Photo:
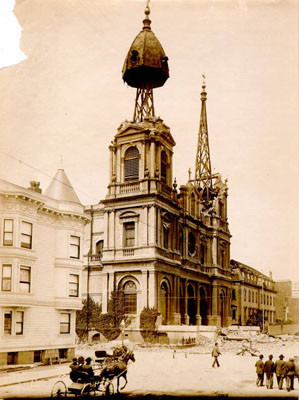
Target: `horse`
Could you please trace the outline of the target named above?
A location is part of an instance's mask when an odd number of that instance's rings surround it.
[[[125,382],[124,386],[120,388],[120,390],[124,389],[127,384],[127,365],[129,360],[135,361],[134,353],[131,351],[129,351],[125,353],[117,360],[112,362],[104,367],[99,376],[100,382],[104,379],[112,379],[117,376],[117,391],[119,394],[119,384],[120,376],[124,378]]]

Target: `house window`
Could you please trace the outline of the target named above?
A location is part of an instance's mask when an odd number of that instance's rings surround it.
[[[13,220],[11,219],[4,219],[3,238],[3,246],[13,246]]]
[[[23,334],[24,320],[24,312],[22,311],[16,311],[15,314],[15,331],[16,335],[21,335]]]
[[[79,259],[80,257],[80,237],[72,235],[71,234],[70,241],[70,258]]]
[[[126,247],[133,247],[135,244],[135,222],[127,222],[123,224],[124,228],[124,237],[123,246]]]
[[[124,298],[124,313],[127,314],[136,314],[137,310],[137,289],[136,284],[132,281],[128,281],[124,284],[123,288]]]
[[[225,250],[221,249],[220,252],[220,264],[222,268],[225,268]]]
[[[249,289],[248,294],[248,301],[251,302],[251,292]]]
[[[69,334],[70,332],[71,314],[69,313],[60,313],[60,334]]]
[[[4,291],[11,291],[12,273],[12,265],[2,265],[2,279],[1,290]]]
[[[21,247],[31,249],[32,247],[32,223],[22,221],[21,230]]]
[[[9,312],[5,312],[4,315],[4,334],[11,335],[12,333],[12,313],[11,311]]]
[[[124,164],[124,171],[125,181],[138,180],[139,178],[139,152],[137,148],[135,147],[129,147],[125,153]]]
[[[246,289],[244,289],[244,301],[246,301]]]
[[[78,297],[79,295],[79,275],[74,274],[70,274],[69,279],[69,296],[72,297]]]
[[[168,162],[167,155],[165,151],[162,151],[161,154],[161,181],[165,183],[167,183],[167,176]]]
[[[42,352],[41,350],[37,350],[35,351],[34,352],[34,363],[41,362],[42,360]]]
[[[31,273],[31,268],[29,267],[22,267],[24,266],[20,267],[20,292],[23,293],[30,293],[30,289]]]

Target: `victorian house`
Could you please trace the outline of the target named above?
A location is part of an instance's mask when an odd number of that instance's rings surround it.
[[[55,359],[70,359],[74,356],[75,340],[75,325],[76,311],[82,307],[81,301],[83,260],[82,248],[84,227],[88,219],[80,202],[63,169],[59,169],[43,195],[38,182],[32,181],[29,189],[0,179],[0,260],[1,276],[0,299],[0,365],[11,364],[31,364],[35,362],[51,362]]]

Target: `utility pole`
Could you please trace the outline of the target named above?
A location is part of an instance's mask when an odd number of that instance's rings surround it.
[[[92,246],[93,226],[93,207],[91,204],[91,208],[90,215],[91,213],[90,230],[90,246],[88,254],[87,273],[87,308],[86,321],[86,325],[87,335],[89,334],[90,318],[90,297],[89,293],[90,279],[90,264],[92,253]]]

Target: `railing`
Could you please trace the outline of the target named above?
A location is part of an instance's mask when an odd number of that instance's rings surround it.
[[[89,258],[90,262],[96,262],[101,261],[102,257],[102,253],[98,253],[100,254],[95,254],[89,255]]]
[[[181,257],[180,255],[175,253],[171,250],[164,249],[157,247],[156,249],[158,253],[159,254],[164,257],[169,258],[173,260],[180,261]]]
[[[134,249],[123,249],[123,256],[134,256]]]
[[[135,192],[140,190],[140,183],[138,182],[134,183],[125,183],[120,185],[120,193],[130,193]]]

